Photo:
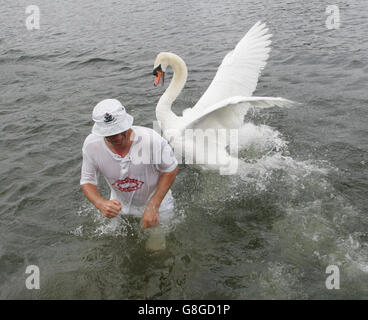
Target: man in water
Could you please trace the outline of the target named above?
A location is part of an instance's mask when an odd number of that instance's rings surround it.
[[[90,135],[85,139],[82,150],[83,154],[83,160],[80,183],[82,191],[88,200],[107,218],[115,218],[119,213],[130,214],[142,217],[142,228],[151,228],[159,225],[159,221],[169,219],[173,213],[174,202],[170,188],[174,181],[178,172],[177,161],[172,150],[167,141],[152,129],[139,126],[133,126],[133,117],[127,113],[119,101],[115,99],[106,99],[97,104],[93,110],[92,117],[95,122]],[[109,200],[103,198],[97,190],[98,177],[101,172],[110,188],[111,194]]]

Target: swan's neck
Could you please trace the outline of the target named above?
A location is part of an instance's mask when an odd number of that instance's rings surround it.
[[[161,126],[167,128],[170,121],[172,127],[176,124],[171,122],[177,120],[178,117],[172,112],[171,108],[172,104],[176,99],[185,85],[187,78],[187,68],[185,63],[180,57],[176,55],[171,53],[167,53],[168,57],[168,65],[172,66],[173,72],[173,77],[171,81],[169,86],[161,97],[157,105],[156,110],[156,118],[161,122]]]

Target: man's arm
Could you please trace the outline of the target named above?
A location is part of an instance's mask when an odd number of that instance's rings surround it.
[[[119,201],[113,200],[106,200],[100,195],[96,186],[92,184],[88,183],[81,185],[81,188],[83,192],[86,197],[98,210],[102,212],[105,217],[112,218],[117,216],[121,209],[121,204]]]
[[[159,210],[161,203],[174,181],[176,177],[178,170],[178,165],[173,171],[169,172],[165,172],[161,174],[157,188],[155,192],[151,198],[143,214],[142,220],[143,228],[149,228],[157,225],[159,221]]]

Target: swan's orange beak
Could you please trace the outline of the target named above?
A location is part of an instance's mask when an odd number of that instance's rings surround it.
[[[161,65],[160,65],[153,70],[153,74],[155,77],[154,86],[157,86],[161,78],[162,80],[162,85],[164,85],[164,73],[161,68]]]
[[[156,77],[155,76],[154,86],[157,86],[160,80],[161,78],[162,80],[162,85],[164,85],[164,73],[160,71],[158,71]]]

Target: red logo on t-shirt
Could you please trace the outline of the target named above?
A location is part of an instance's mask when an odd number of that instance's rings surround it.
[[[144,183],[145,182],[141,181],[127,177],[128,178],[126,178],[122,180],[116,180],[112,185],[116,187],[122,192],[131,192],[140,189]]]

